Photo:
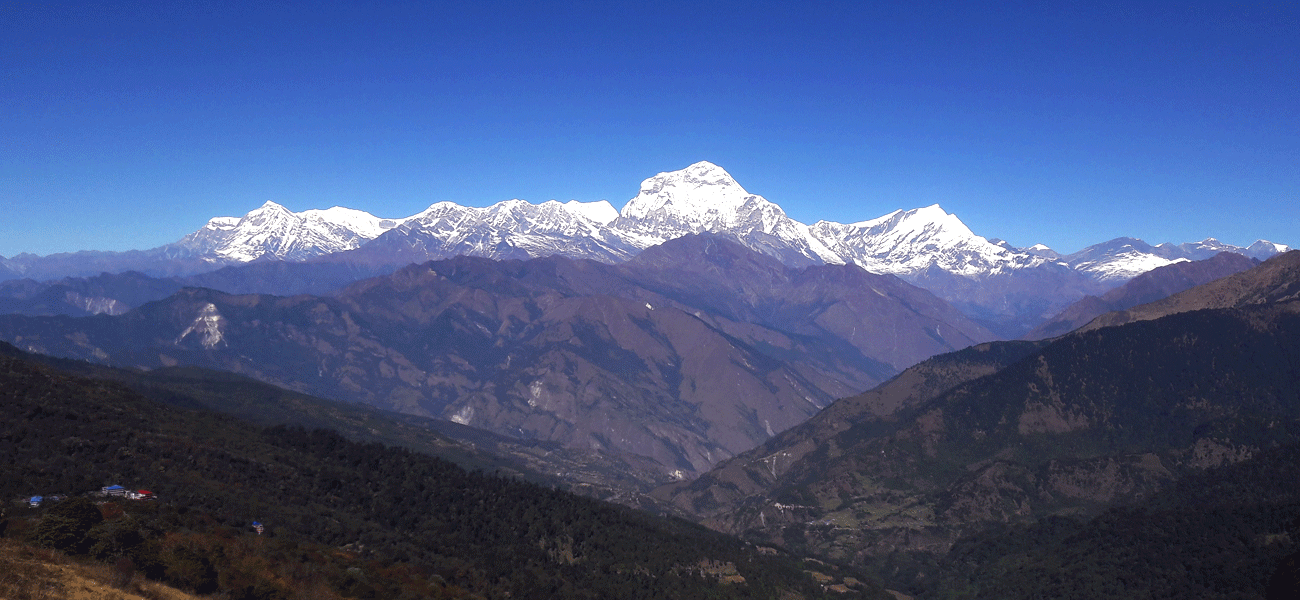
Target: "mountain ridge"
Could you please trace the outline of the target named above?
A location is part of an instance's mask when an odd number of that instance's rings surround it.
[[[241,217],[217,217],[176,243],[149,250],[124,253],[86,253],[0,258],[0,277],[58,278],[134,269],[153,276],[190,275],[231,265],[268,260],[325,260],[393,270],[401,266],[463,254],[499,259],[526,259],[553,255],[621,263],[647,248],[682,235],[705,233],[727,237],[791,266],[854,263],[870,271],[897,275],[940,296],[1005,337],[1017,337],[1085,295],[1098,295],[1139,273],[1180,260],[1197,260],[1225,250],[1263,259],[1289,247],[1260,240],[1247,248],[1225,245],[1212,238],[1195,243],[1150,245],[1135,239],[1117,238],[1063,257],[1040,245],[1020,249],[973,234],[958,218],[935,204],[847,224],[819,220],[811,226],[791,219],[780,206],[746,190],[720,166],[703,160],[678,171],[662,172],[643,181],[639,192],[618,211],[606,201],[533,204],[513,199],[479,209],[441,201],[410,217],[382,218],[342,207],[294,213],[271,201]]]
[[[1129,309],[1139,317],[1038,342],[994,342],[926,360],[870,392],[838,401],[807,422],[721,464],[694,481],[669,484],[653,492],[713,527],[767,543],[782,543],[836,559],[911,565],[914,570],[947,553],[954,540],[989,528],[1057,516],[1091,517],[1117,505],[1141,500],[1185,476],[1215,466],[1239,463],[1276,446],[1300,443],[1300,408],[1294,383],[1300,315],[1300,253],[1291,252],[1244,271],[1147,305],[1160,311]]]
[[[807,418],[837,398],[871,387],[913,362],[995,337],[935,296],[893,276],[873,274],[851,265],[819,265],[796,269],[723,237],[699,235],[671,239],[640,258],[617,265],[558,257],[501,261],[465,256],[404,267],[393,274],[359,281],[328,296],[234,295],[192,287],[117,316],[67,317],[0,316],[0,336],[28,350],[119,365],[151,368],[187,364],[232,371],[301,392],[471,425],[513,437],[557,441],[572,447],[646,456],[677,477],[697,472]]]
[[[1067,333],[1085,325],[1093,319],[1107,313],[1123,310],[1162,299],[1177,293],[1251,268],[1260,263],[1256,260],[1233,252],[1224,251],[1210,258],[1196,261],[1182,260],[1145,272],[1100,296],[1088,296],[1072,305],[1025,335],[1023,339],[1043,339]]]

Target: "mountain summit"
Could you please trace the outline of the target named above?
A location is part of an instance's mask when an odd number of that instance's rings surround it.
[[[979,276],[1015,269],[1039,266],[1051,262],[1050,258],[995,244],[973,232],[954,214],[947,213],[937,204],[910,210],[898,210],[878,218],[847,225],[821,220],[812,227],[813,234],[847,260],[874,272],[909,275],[933,268],[964,276]]]
[[[808,226],[789,218],[782,208],[760,196],[748,193],[725,169],[703,160],[679,171],[661,173],[642,182],[639,194],[628,202],[613,225],[639,247],[646,248],[684,235],[710,233],[726,235],[757,251],[776,257],[788,264],[801,265],[825,263],[842,264],[846,261],[811,235]]]
[[[759,197],[749,194],[725,169],[706,161],[700,161],[682,170],[660,173],[643,181],[638,195],[626,204],[621,213],[622,217],[644,222],[670,214],[678,217],[706,230],[734,226],[734,215],[746,202]]]
[[[298,261],[325,254],[355,249],[405,220],[380,219],[363,211],[339,207],[295,213],[272,201],[268,201],[243,217],[214,217],[202,228],[170,246],[181,254],[205,256],[224,262],[245,262],[265,258]]]
[[[1045,247],[1020,248],[975,234],[959,218],[935,204],[848,224],[822,220],[810,226],[790,218],[779,205],[746,190],[722,167],[704,160],[677,171],[662,172],[643,181],[637,194],[619,211],[606,201],[533,204],[516,198],[479,209],[442,201],[413,216],[386,220],[361,211],[339,207],[295,213],[271,201],[242,217],[218,217],[176,243],[146,251],[0,258],[0,277],[54,278],[133,270],[156,276],[187,275],[258,260],[303,261],[329,254],[333,262],[361,265],[369,272],[394,270],[408,264],[465,255],[496,259],[524,259],[553,256],[620,264],[652,246],[687,235],[708,234],[732,240],[794,268],[825,264],[855,264],[873,272],[896,275],[937,295],[1004,337],[1017,337],[1086,295],[1098,295],[1150,269],[1183,260],[1201,260],[1225,250],[1263,260],[1289,248],[1261,240],[1244,249],[1209,239],[1196,243],[1151,245],[1123,237],[1063,257]]]
[[[216,266],[266,259],[297,261],[366,247],[358,259],[404,264],[459,255],[523,259],[554,255],[620,263],[645,249],[685,235],[707,233],[727,237],[791,266],[853,263],[873,272],[894,274],[919,284],[952,278],[985,280],[1028,270],[1066,270],[1077,274],[1077,279],[1101,283],[1105,288],[1084,290],[1097,293],[1148,270],[1180,260],[1200,260],[1224,250],[1263,259],[1290,248],[1262,240],[1243,249],[1210,239],[1195,243],[1150,245],[1130,238],[1120,238],[1062,257],[1044,247],[1018,248],[974,234],[956,215],[944,211],[938,204],[908,210],[900,209],[878,218],[847,224],[821,220],[810,226],[790,218],[779,205],[748,191],[721,166],[703,160],[680,170],[659,173],[643,181],[637,194],[619,212],[608,201],[533,204],[517,198],[479,209],[450,202],[437,202],[418,214],[398,219],[383,219],[365,212],[341,207],[295,213],[271,201],[241,217],[214,217],[202,229],[163,249],[168,257],[201,258]],[[965,299],[966,291],[933,290],[950,300]],[[1078,297],[1051,305],[1056,310]]]

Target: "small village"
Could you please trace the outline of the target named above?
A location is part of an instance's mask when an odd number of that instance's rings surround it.
[[[100,488],[100,490],[88,493],[87,496],[106,499],[111,498],[118,498],[135,501],[155,501],[159,498],[153,491],[143,489],[132,490],[119,485],[115,484]],[[43,506],[60,502],[70,498],[65,494],[53,494],[49,495],[34,495],[24,499],[18,499],[18,503],[25,503],[31,508],[39,508]],[[258,535],[263,535],[266,526],[257,521],[253,521],[250,526]]]
[[[152,491],[146,490],[130,490],[120,485],[115,484],[103,487],[99,491],[90,493],[89,495],[103,498],[112,497],[123,498],[129,500],[150,501],[158,499]],[[67,494],[54,494],[49,496],[35,495],[31,496],[27,501],[30,508],[37,508],[45,504],[55,503],[67,499]]]

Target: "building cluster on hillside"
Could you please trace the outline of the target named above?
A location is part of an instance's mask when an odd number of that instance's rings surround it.
[[[98,491],[87,493],[88,496],[103,498],[122,498],[128,500],[148,501],[157,500],[157,496],[152,491],[146,490],[131,490],[115,484],[103,487]],[[27,502],[31,508],[38,508],[45,504],[56,503],[67,499],[66,495],[59,494],[55,495],[34,495],[27,499],[19,499],[18,502]],[[265,532],[265,527],[260,521],[253,521],[250,526],[259,536]]]
[[[150,490],[129,490],[117,484],[103,487],[98,491],[89,495],[100,497],[118,497],[130,500],[156,500],[156,495]],[[53,503],[65,500],[68,496],[59,494],[46,496],[34,495],[27,501],[30,507],[36,508],[46,503]]]
[[[58,502],[67,498],[63,495],[37,496],[30,497],[29,503],[31,507],[37,507],[46,502]]]
[[[154,493],[148,490],[129,490],[119,485],[112,485],[101,488],[97,495],[103,497],[122,497],[132,500],[152,500],[156,499]]]

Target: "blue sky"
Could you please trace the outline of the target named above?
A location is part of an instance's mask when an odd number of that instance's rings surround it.
[[[1300,10],[1296,3],[744,2],[260,2],[4,2],[0,12],[0,255],[147,248],[177,240],[215,216],[239,216],[271,199],[296,211],[342,205],[389,217],[408,216],[440,200],[482,207],[506,199],[608,200],[620,209],[646,177],[706,159],[725,167],[746,189],[776,202],[798,221],[856,221],[937,202],[980,234],[1025,246],[1041,241],[1065,253],[1122,235],[1176,243],[1211,237],[1243,246],[1259,238],[1300,246]]]

